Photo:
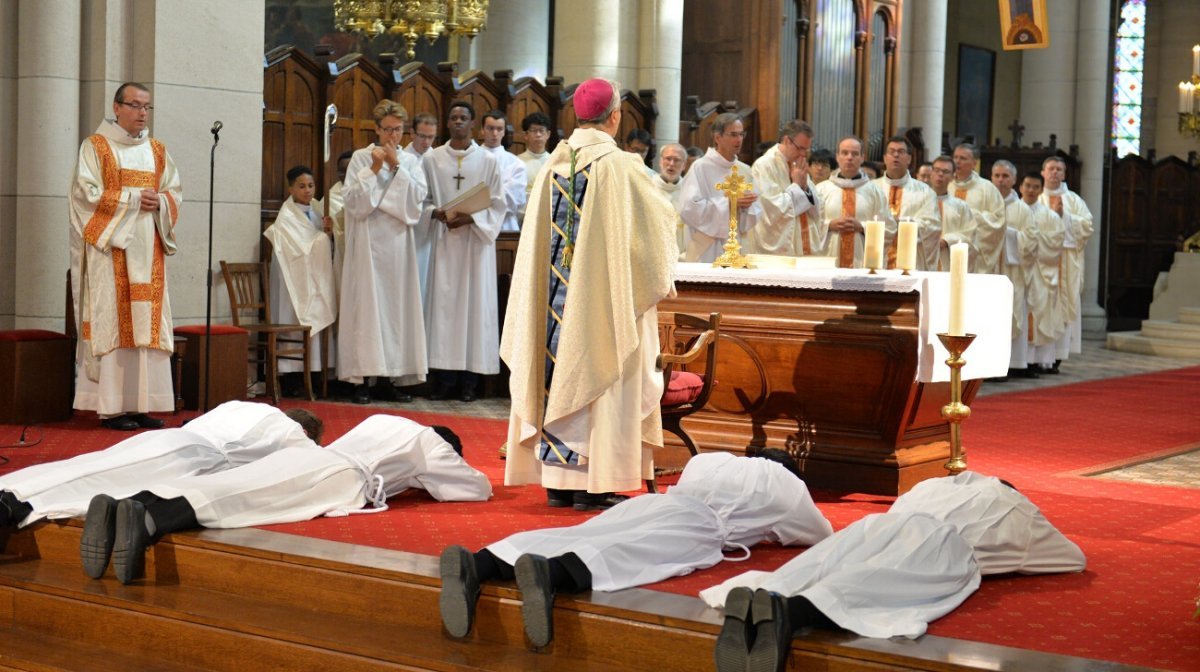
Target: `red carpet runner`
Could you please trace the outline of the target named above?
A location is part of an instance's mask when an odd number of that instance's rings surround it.
[[[1101,469],[1200,447],[1200,423],[1195,400],[1200,381],[1200,367],[977,399],[964,433],[971,469],[1008,479],[1039,505],[1051,521],[1083,548],[1090,565],[1079,575],[989,578],[957,611],[930,625],[935,635],[1168,669],[1200,670],[1200,623],[1191,619],[1200,579],[1200,474],[1195,489],[1119,482],[1083,476]],[[496,454],[506,432],[504,422],[405,412],[420,423],[448,425],[462,436],[467,460],[489,475],[497,490],[490,503],[433,503],[424,493],[413,491],[391,499],[389,511],[375,515],[325,519],[266,528],[286,533],[434,555],[453,542],[474,549],[522,529],[575,524],[588,514],[545,507],[542,489],[502,487],[503,463]],[[45,428],[45,439],[34,447],[0,450],[13,461],[2,472],[107,446],[118,437],[87,416]],[[687,595],[748,569],[774,569],[799,551],[767,544],[754,549],[753,557],[648,587]],[[837,530],[866,514],[887,509],[891,498],[861,495],[844,496],[818,491],[813,496]],[[373,411],[345,404],[313,404],[327,424],[327,441],[337,437]],[[21,428],[0,425],[0,443],[15,442]],[[27,440],[36,440],[40,430],[30,429]]]

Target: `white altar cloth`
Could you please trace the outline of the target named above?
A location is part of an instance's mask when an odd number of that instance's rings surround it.
[[[935,334],[948,330],[950,281],[948,272],[917,272],[905,277],[895,270],[883,271],[871,276],[866,269],[809,269],[801,268],[743,269],[715,268],[707,263],[680,263],[676,265],[675,281],[679,282],[842,291],[908,293],[919,292],[919,328],[917,382],[949,382],[950,371],[945,362],[949,355]],[[965,331],[976,335],[976,339],[964,354],[963,380],[1007,376],[1011,344],[1011,318],[1013,291],[1011,281],[1003,275],[967,274],[965,291],[966,297]]]

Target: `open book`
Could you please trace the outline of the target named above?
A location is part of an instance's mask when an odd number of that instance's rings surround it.
[[[480,182],[453,199],[443,205],[441,209],[447,213],[447,218],[452,219],[453,214],[458,213],[472,214],[487,209],[491,204],[491,197],[486,183]]]

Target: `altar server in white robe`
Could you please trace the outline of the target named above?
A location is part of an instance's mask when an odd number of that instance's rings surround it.
[[[345,250],[345,223],[344,200],[345,177],[353,153],[351,149],[339,155],[337,163],[337,175],[338,181],[332,185],[325,199],[313,199],[313,210],[325,217],[325,203],[329,205],[328,216],[331,220],[331,233],[333,241],[333,270],[335,286],[339,297],[344,266]]]
[[[330,341],[329,362],[322,361],[321,333],[337,320],[337,298],[332,255],[332,218],[323,217],[313,206],[315,183],[310,167],[297,165],[287,171],[289,198],[282,204],[275,222],[262,233],[271,244],[270,293],[272,322],[283,324],[302,324],[311,327],[309,343],[310,358],[309,367],[314,372],[333,366],[335,345]],[[303,362],[289,359],[279,361],[279,372],[286,373],[303,372]]]
[[[342,336],[338,378],[355,384],[354,402],[369,403],[368,378],[374,376],[382,397],[408,401],[412,398],[396,392],[393,385],[411,385],[425,381],[428,370],[425,326],[422,317],[415,228],[429,226],[419,217],[427,191],[425,177],[418,160],[398,148],[407,112],[398,102],[384,99],[373,110],[378,141],[354,153],[348,169],[344,195],[347,218],[346,269],[342,285],[340,332]]]
[[[993,163],[991,179],[1004,199],[1006,220],[1004,249],[1001,268],[1013,284],[1013,304],[1012,341],[1010,351],[1009,376],[1030,377],[1028,366],[1029,312],[1027,300],[1027,279],[1034,271],[1037,243],[1032,227],[1032,214],[1014,188],[1016,181],[1016,168],[1011,162],[1001,159]]]
[[[165,258],[176,253],[175,228],[183,198],[178,172],[163,143],[149,137],[147,125],[152,108],[149,90],[139,83],[122,83],[114,96],[112,120],[106,120],[81,145],[69,199],[71,282],[79,340],[74,408],[96,412],[106,428],[124,430],[162,427],[164,422],[145,413],[175,410],[170,361],[174,345]]]
[[[404,147],[404,151],[420,160],[432,147],[437,135],[438,119],[430,113],[419,113],[413,117],[412,122],[410,143]]]
[[[974,228],[973,253],[970,272],[997,274],[1003,273],[1002,263],[1005,235],[1004,201],[998,190],[992,183],[975,172],[979,153],[973,145],[964,142],[955,148],[952,156],[955,172],[950,191],[955,197],[966,202],[975,217]]]
[[[1021,186],[1021,197],[1030,209],[1032,226],[1037,245],[1034,271],[1027,276],[1027,293],[1030,312],[1029,316],[1031,337],[1028,361],[1042,371],[1055,371],[1056,353],[1055,345],[1066,331],[1066,324],[1063,314],[1060,292],[1061,261],[1066,233],[1062,218],[1040,201],[1044,180],[1039,172],[1031,172],[1024,176]]]
[[[541,112],[533,112],[525,117],[521,123],[526,150],[516,157],[524,164],[526,177],[525,194],[526,199],[519,212],[519,220],[523,222],[526,206],[535,181],[541,169],[548,161],[550,154],[547,150],[547,144],[551,136],[554,125],[548,116]]]
[[[826,242],[824,254],[835,258],[838,268],[862,268],[864,261],[864,221],[883,221],[886,228],[894,228],[887,206],[886,196],[861,170],[863,159],[863,142],[855,136],[846,136],[839,141],[836,156],[838,168],[828,179],[816,185],[816,193],[821,205],[821,214],[818,218],[818,237]]]
[[[448,114],[449,142],[430,151],[421,163],[430,189],[420,219],[422,226],[429,226],[432,246],[425,316],[430,369],[434,369],[431,399],[440,400],[457,393],[460,400],[468,402],[476,398],[479,376],[499,373],[499,334],[495,256],[495,241],[501,230],[507,211],[502,173],[496,158],[473,141],[474,111],[466,101],[452,102]],[[488,207],[474,212],[447,211],[442,206],[479,184],[485,185],[490,199]]]
[[[1081,352],[1082,338],[1082,297],[1084,278],[1085,249],[1094,229],[1092,213],[1082,198],[1066,185],[1066,163],[1061,157],[1051,156],[1043,161],[1042,174],[1045,182],[1040,201],[1063,220],[1065,235],[1063,246],[1062,269],[1060,288],[1066,331],[1058,346],[1058,360],[1066,359],[1069,354]]]
[[[735,165],[743,179],[750,183],[753,177],[750,167],[738,160],[745,134],[741,118],[733,113],[722,113],[713,123],[713,146],[687,170],[681,189],[679,214],[687,228],[688,239],[685,260],[691,262],[711,262],[721,255],[723,247],[728,238],[730,221],[729,200],[724,192],[717,190],[716,185],[725,181]],[[744,235],[756,226],[764,213],[756,192],[749,191],[737,200],[738,234]]]
[[[873,182],[885,195],[891,217],[888,232],[888,268],[894,268],[896,253],[895,239],[900,220],[912,220],[917,223],[918,249],[915,270],[936,270],[937,261],[941,238],[941,225],[937,211],[937,197],[929,185],[912,177],[909,171],[913,149],[910,141],[901,134],[889,139],[885,147],[884,162],[886,171]]]
[[[63,460],[34,465],[0,477],[0,526],[13,525],[26,526],[44,518],[55,519],[83,516],[92,497],[100,493],[128,496],[141,490],[148,483],[192,475],[217,472],[251,462],[282,448],[312,446],[321,438],[322,422],[303,408],[285,412],[265,403],[229,401],[192,420],[184,428],[169,428],[139,434],[105,449]]]
[[[502,142],[508,129],[504,113],[496,109],[483,114],[481,131],[482,149],[496,158],[503,186],[505,205],[505,213],[501,231],[518,232],[522,223],[520,218],[526,207],[528,180],[525,162],[505,149]]]
[[[929,271],[948,271],[950,267],[949,247],[961,241],[969,246],[969,257],[973,260],[977,253],[974,249],[976,217],[966,202],[949,194],[948,190],[953,174],[953,160],[946,156],[940,156],[932,162],[930,185],[936,195],[936,205],[940,223],[941,232],[936,255],[927,260]]]
[[[743,239],[743,252],[749,254],[769,254],[789,256],[805,256],[824,253],[825,243],[818,235],[819,228],[815,220],[821,211],[815,195],[815,185],[808,176],[807,156],[812,144],[813,128],[802,120],[793,120],[784,125],[777,143],[755,161],[752,168],[753,180],[764,214]]]
[[[723,606],[727,616],[715,650],[718,670],[747,669],[737,664],[748,657],[759,662],[753,669],[783,670],[793,632],[802,627],[845,628],[865,637],[917,637],[925,633],[928,623],[951,611],[977,589],[982,575],[1013,573],[1031,574],[1081,572],[1087,563],[1081,550],[1048,522],[1028,498],[997,478],[966,472],[950,477],[928,479],[897,499],[887,514],[872,514],[839,531],[771,573],[750,571],[700,593],[711,606]]]
[[[232,528],[301,521],[319,517],[381,512],[387,509],[386,499],[412,488],[423,489],[438,501],[486,501],[493,492],[487,477],[462,460],[459,440],[447,428],[431,428],[398,416],[374,414],[325,448],[314,445],[281,449],[261,459],[227,471],[144,484],[142,492],[122,500],[99,494],[90,504],[80,546],[87,573],[94,578],[102,576],[111,556],[118,579],[125,584],[143,575],[145,549],[166,534],[195,527]]]
[[[683,260],[686,250],[688,237],[687,228],[679,215],[681,191],[683,180],[682,172],[687,160],[686,148],[682,145],[677,143],[672,143],[664,146],[659,153],[659,159],[660,169],[650,181],[670,200],[676,214],[676,224],[675,229],[676,241],[679,251],[679,258]]]
[[[721,563],[727,551],[745,559],[754,545],[767,539],[787,545],[812,545],[833,533],[831,525],[814,504],[792,457],[780,449],[767,449],[752,457],[739,457],[723,452],[704,453],[689,460],[678,482],[664,493],[633,497],[579,525],[521,532],[491,544],[474,555],[459,545],[444,549],[441,561],[442,589],[440,604],[443,621],[451,634],[460,638],[470,631],[481,581],[516,578],[523,600],[526,632],[538,647],[548,644],[553,632],[551,613],[555,594],[594,590],[608,592],[653,583]]]

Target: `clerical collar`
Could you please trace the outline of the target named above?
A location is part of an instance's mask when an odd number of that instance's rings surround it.
[[[544,151],[539,153],[527,149],[525,153],[534,158],[539,159],[546,157],[549,153]]]
[[[896,180],[889,177],[885,174],[881,177],[889,186],[900,187],[906,186],[906,185],[911,178],[906,174]]]
[[[956,179],[954,181],[955,185],[960,187],[964,187],[972,182],[979,177],[975,172],[972,172],[968,178],[964,180],[960,181]]]
[[[713,147],[709,147],[703,159],[715,162],[722,167],[729,168],[737,163],[737,159],[735,156],[734,160],[730,161],[726,159]]]
[[[482,149],[491,153],[506,151],[502,145],[499,145],[495,147],[490,147],[486,145],[480,145],[481,149]]]
[[[449,143],[442,145],[452,156],[465,156],[479,147],[472,138],[467,148],[461,150],[453,148]]]
[[[667,185],[671,185],[673,186],[682,184],[682,177],[677,177],[675,181],[669,181],[660,173],[655,173],[661,182]]]
[[[829,176],[829,181],[842,189],[851,188],[856,189],[870,181],[865,174],[860,172],[856,177],[848,178],[841,176],[840,171],[835,171]]]
[[[936,191],[935,194],[940,202],[946,199],[952,195],[949,192],[941,194],[936,194]]]
[[[1061,196],[1070,190],[1066,182],[1067,181],[1063,181],[1058,188],[1052,189],[1048,187],[1045,188],[1043,193],[1054,196]]]
[[[1004,196],[1004,200],[1006,205],[1011,203],[1018,198],[1017,193],[1015,189],[1010,190],[1007,196]]]
[[[147,140],[149,136],[149,129],[143,129],[138,135],[132,135],[118,124],[112,119],[105,119],[99,126],[96,133],[101,135],[114,142],[125,145],[136,145],[141,144]]]

